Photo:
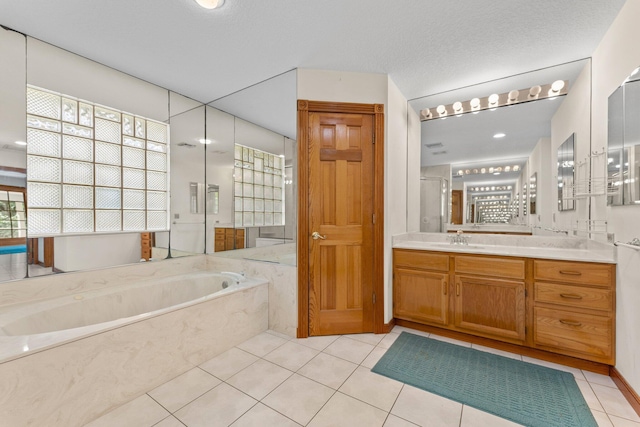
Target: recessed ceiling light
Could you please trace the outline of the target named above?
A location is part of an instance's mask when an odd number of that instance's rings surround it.
[[[507,135],[504,133],[497,133],[493,135],[494,136],[492,137],[497,139],[505,137]]]
[[[224,0],[196,0],[197,3],[202,7],[208,9],[214,9],[219,7],[223,5],[224,4]]]
[[[23,146],[26,146],[27,144],[27,142],[21,141],[15,141],[15,144]]]
[[[199,139],[199,142],[202,144],[211,144],[212,141],[209,139]]]

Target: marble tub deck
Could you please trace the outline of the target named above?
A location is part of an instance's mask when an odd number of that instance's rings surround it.
[[[518,424],[376,374],[369,371],[403,330],[429,336],[425,333],[396,326],[390,334],[378,335],[369,334],[319,337],[296,339],[271,331],[264,332],[209,360],[88,424],[89,427],[213,427],[220,426],[251,427],[325,426],[366,427],[386,426],[391,427],[439,426],[464,427],[510,427]],[[609,377],[480,346],[473,344],[472,348],[571,372],[574,376],[599,427],[640,427],[640,419]],[[431,334],[432,338],[466,346],[470,344]]]

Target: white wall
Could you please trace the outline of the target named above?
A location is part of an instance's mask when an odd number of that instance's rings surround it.
[[[529,169],[528,182],[529,186],[531,183],[530,179],[535,172],[536,175],[536,214],[530,215],[529,220],[529,225],[547,228],[552,226],[552,214],[554,207],[553,205],[557,199],[556,194],[557,192],[556,187],[552,187],[554,183],[552,175],[550,146],[552,141],[548,138],[541,138],[533,149],[528,161]]]
[[[25,75],[26,71],[25,56],[25,46],[26,40],[24,36],[18,33],[0,28],[0,81],[0,148],[5,144],[14,144],[15,140],[26,141],[26,98]],[[23,151],[24,158],[21,162],[22,166],[12,166],[26,168],[26,155]],[[3,159],[0,164],[5,165],[5,150],[1,152]]]
[[[407,178],[407,232],[416,232],[420,230],[420,173],[421,151],[421,124],[418,113],[409,106],[408,123],[408,139],[406,172]]]
[[[608,97],[640,63],[640,27],[637,20],[640,15],[640,1],[631,0],[626,2],[618,16],[593,54],[592,59],[593,69],[592,98],[592,133],[594,150],[607,142]],[[640,350],[640,342],[637,327],[640,323],[640,288],[637,281],[640,276],[640,251],[620,247],[618,251],[617,315],[616,348],[617,352],[616,367],[636,392],[640,392],[640,360],[637,355]],[[640,209],[635,206],[606,207],[604,197],[593,206],[594,214],[601,218],[607,218],[610,232],[614,232],[617,240],[627,241],[634,237],[640,237]]]
[[[102,268],[138,262],[141,258],[141,245],[139,233],[123,233],[121,234],[103,234],[56,237],[54,241],[54,267],[65,272]]]
[[[392,318],[391,235],[406,232],[407,222],[406,202],[407,186],[407,143],[408,139],[407,124],[407,101],[387,75],[303,69],[298,69],[298,99],[325,101],[385,104],[385,202],[384,270],[385,308],[384,319],[386,323]],[[412,144],[416,144],[415,139],[416,132],[414,128],[411,133]],[[415,119],[415,112],[411,112]]]

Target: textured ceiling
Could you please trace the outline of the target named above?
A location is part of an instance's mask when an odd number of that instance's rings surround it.
[[[0,0],[0,24],[9,27],[203,102],[208,102],[297,67],[380,73],[387,73],[409,99],[590,56],[625,0],[485,0],[463,1],[439,0],[276,0],[229,0],[218,10],[203,10],[192,0]]]

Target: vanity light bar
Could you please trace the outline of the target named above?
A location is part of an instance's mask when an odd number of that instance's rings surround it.
[[[476,187],[469,187],[468,191],[472,192],[476,192],[497,191],[505,191],[512,190],[512,185],[507,185],[509,186],[496,186]]]
[[[457,171],[456,176],[459,176],[475,174],[495,174],[497,175],[503,172],[507,173],[510,172],[516,172],[520,171],[521,165],[508,165],[506,166],[491,167],[487,167],[468,169],[461,169]]]
[[[446,105],[439,105],[436,107],[426,108],[420,111],[420,117],[421,121],[426,121],[453,116],[459,116],[463,114],[474,113],[487,109],[492,110],[496,108],[545,99],[551,99],[568,94],[568,81],[562,80],[558,80],[550,84],[538,85],[527,88],[500,94],[492,94],[486,97],[480,98],[474,98],[468,101],[459,101]]]

